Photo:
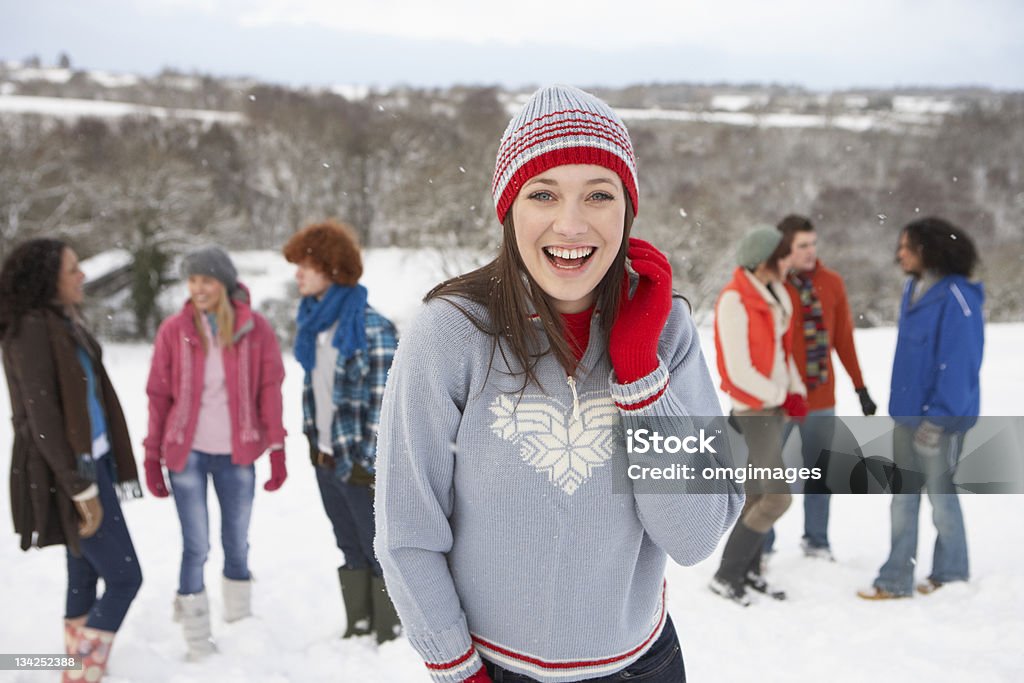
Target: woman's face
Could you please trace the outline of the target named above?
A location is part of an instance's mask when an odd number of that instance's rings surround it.
[[[220,281],[213,277],[205,275],[191,275],[188,279],[189,295],[194,306],[203,313],[216,311],[224,292],[224,286]]]
[[[898,264],[906,275],[920,276],[923,271],[923,259],[921,255],[921,250],[913,245],[905,231],[901,233],[896,253],[896,259]]]
[[[563,165],[548,170],[530,179],[519,192],[511,208],[517,246],[523,261],[531,276],[552,299],[554,307],[560,313],[582,312],[592,305],[596,297],[596,288],[614,261],[623,239],[626,203],[623,185],[615,172],[598,165]]]
[[[83,288],[85,276],[79,267],[79,261],[77,256],[71,248],[65,247],[62,253],[62,260],[57,283],[57,298],[62,305],[80,305],[84,299],[84,293]]]

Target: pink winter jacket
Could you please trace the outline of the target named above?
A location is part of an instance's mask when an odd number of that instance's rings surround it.
[[[281,387],[284,377],[282,357],[274,332],[264,317],[252,311],[248,303],[248,290],[239,286],[245,300],[233,299],[235,314],[235,336],[231,348],[223,351],[224,370],[231,420],[232,464],[251,465],[271,444],[283,444],[286,433],[282,421],[282,400]],[[194,323],[193,304],[188,300],[182,310],[166,319],[158,329],[147,387],[149,402],[148,434],[144,441],[146,460],[163,461],[170,470],[179,472],[184,469],[194,438],[204,381],[205,353]]]

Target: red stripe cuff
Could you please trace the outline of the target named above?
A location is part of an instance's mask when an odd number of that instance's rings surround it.
[[[467,652],[458,658],[445,663],[437,663],[425,662],[425,666],[432,671],[440,671],[457,667],[472,658],[475,652],[475,648],[471,646]]]
[[[625,404],[617,402],[615,404],[619,409],[630,411],[638,410],[647,406],[653,403],[663,395],[667,389],[668,384],[667,381],[659,390],[650,396],[637,402],[629,404]]]

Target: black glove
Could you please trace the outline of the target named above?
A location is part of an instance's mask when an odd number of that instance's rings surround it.
[[[866,387],[863,387],[856,390],[859,397],[863,413],[866,416],[870,416],[875,415],[877,408],[876,404],[872,400],[869,395]]]

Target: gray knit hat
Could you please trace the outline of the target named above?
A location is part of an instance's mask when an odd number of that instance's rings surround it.
[[[590,164],[602,166],[614,172],[620,177],[633,205],[634,213],[639,211],[637,174],[635,155],[628,131],[619,117],[608,104],[591,94],[570,86],[555,85],[543,88],[534,93],[524,107],[509,123],[500,141],[492,185],[492,192],[499,221],[503,222],[506,214],[524,184],[531,178],[556,166],[575,164]]]
[[[783,236],[776,228],[767,226],[757,226],[743,237],[736,250],[736,261],[738,265],[746,268],[753,269],[763,262],[767,261],[782,240]]]
[[[227,252],[218,246],[209,246],[194,250],[185,255],[181,266],[183,277],[187,278],[193,275],[203,275],[215,278],[224,285],[226,291],[229,295],[237,288],[237,271]]]

